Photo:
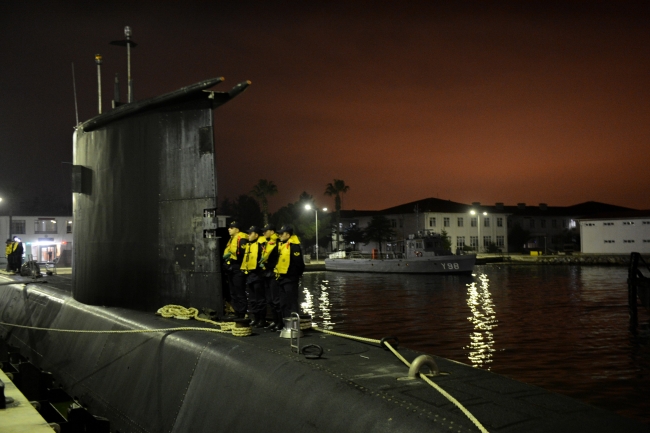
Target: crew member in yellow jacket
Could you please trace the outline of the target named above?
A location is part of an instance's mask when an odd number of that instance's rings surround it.
[[[15,250],[17,245],[10,239],[6,239],[6,256],[7,262],[6,271],[8,272],[12,271],[12,264],[13,266],[12,259],[13,261],[12,255]]]
[[[293,227],[289,225],[284,225],[278,232],[280,241],[278,247],[279,258],[274,270],[280,289],[279,294],[281,311],[284,318],[290,317],[292,313],[300,313],[298,301],[299,291],[299,280],[304,271],[305,267],[300,241],[293,231]]]
[[[247,302],[245,282],[246,276],[241,270],[241,265],[244,255],[244,247],[248,241],[248,237],[246,233],[240,231],[240,224],[236,221],[232,221],[228,227],[228,231],[231,236],[226,246],[223,257],[225,264],[225,269],[228,274],[228,281],[231,305],[233,308],[237,317],[241,318],[245,317],[247,308]]]
[[[251,320],[251,326],[258,327],[264,327],[266,324],[266,307],[264,281],[262,273],[263,271],[260,264],[266,240],[262,235],[262,230],[256,226],[251,226],[248,230],[248,242],[244,248],[244,254],[240,270],[246,275],[246,285],[248,296],[248,315]]]
[[[279,287],[278,283],[275,277],[274,270],[279,258],[277,245],[279,241],[278,236],[275,231],[275,226],[272,224],[266,224],[263,228],[263,234],[266,241],[260,265],[263,269],[263,277],[265,284],[265,300],[271,311],[271,322],[263,328],[273,331],[283,329],[282,313],[280,308]]]

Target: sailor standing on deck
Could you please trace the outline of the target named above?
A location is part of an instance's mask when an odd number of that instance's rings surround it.
[[[259,266],[266,240],[262,235],[262,230],[256,226],[251,226],[248,231],[248,242],[244,248],[244,254],[241,266],[241,270],[246,276],[246,285],[248,293],[248,315],[251,320],[250,326],[261,327],[265,326],[266,306],[264,284],[262,270]]]
[[[305,265],[300,242],[297,236],[293,234],[293,227],[289,225],[284,225],[278,232],[280,242],[278,245],[279,260],[274,270],[280,289],[280,305],[283,318],[291,317],[291,313],[299,313],[298,296],[299,280],[304,271]]]
[[[247,299],[245,289],[245,284],[246,276],[241,270],[241,265],[244,254],[244,247],[248,242],[248,238],[246,234],[240,231],[240,226],[238,222],[234,221],[228,225],[228,231],[231,237],[226,246],[223,257],[225,262],[227,271],[229,272],[228,277],[231,299],[231,303],[237,317],[241,318],[245,317],[247,306]]]
[[[274,269],[278,261],[278,236],[275,231],[275,226],[269,223],[263,227],[263,233],[266,241],[260,264],[261,268],[262,266],[265,285],[265,300],[271,311],[271,322],[263,328],[273,331],[283,328],[282,313],[280,307],[279,286],[274,274]]]

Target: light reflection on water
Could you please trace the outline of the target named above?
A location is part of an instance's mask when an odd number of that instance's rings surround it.
[[[479,285],[477,288],[477,280],[467,285],[467,304],[472,315],[466,319],[474,325],[474,330],[469,334],[470,344],[464,348],[469,350],[468,357],[471,363],[475,367],[482,367],[489,370],[492,362],[494,347],[494,333],[491,331],[498,326],[494,306],[489,289],[489,280],[486,274],[482,274],[477,277]]]
[[[306,286],[303,290],[304,300],[301,304],[303,313],[311,315],[313,321],[312,324],[327,330],[332,330],[334,324],[331,320],[329,295],[328,290],[328,281],[323,279],[320,283],[320,294],[318,298],[318,307],[319,313],[316,312],[314,305],[313,297],[310,291]]]
[[[645,422],[650,425],[647,397],[650,393],[650,315],[640,309],[641,332],[633,336],[628,329],[626,267],[531,266],[502,266],[476,266],[476,275],[415,275],[314,272],[303,275],[303,309],[312,315],[317,326],[370,338],[397,336],[401,346],[451,359],[530,383]]]

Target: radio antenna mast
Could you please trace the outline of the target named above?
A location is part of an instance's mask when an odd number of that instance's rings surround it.
[[[72,62],[72,69],[73,87],[75,106],[76,122],[75,126],[79,124],[78,110],[77,100],[76,87],[75,75],[74,66],[74,62]]]

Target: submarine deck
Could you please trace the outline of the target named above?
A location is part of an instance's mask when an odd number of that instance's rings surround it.
[[[257,329],[252,336],[244,337],[204,332],[167,332],[124,334],[74,334],[24,329],[0,324],[1,335],[38,366],[53,373],[70,394],[77,396],[90,411],[110,419],[112,431],[128,432],[171,431],[251,431],[261,427],[266,432],[384,431],[471,432],[479,430],[460,410],[439,392],[421,380],[400,380],[408,375],[408,368],[389,351],[376,345],[307,330],[300,345],[317,344],[325,351],[320,359],[309,359],[291,351],[289,339],[278,338],[278,333]],[[489,432],[576,432],[647,431],[647,426],[567,397],[457,362],[433,356],[442,374],[431,379],[460,402]],[[213,326],[195,321],[187,322],[124,309],[88,306],[77,302],[70,297],[71,281],[67,275],[47,276],[40,281],[16,276],[0,276],[0,322],[45,328],[116,331],[130,329],[159,329],[186,326],[208,328]],[[399,347],[400,354],[410,362],[422,353]]]

